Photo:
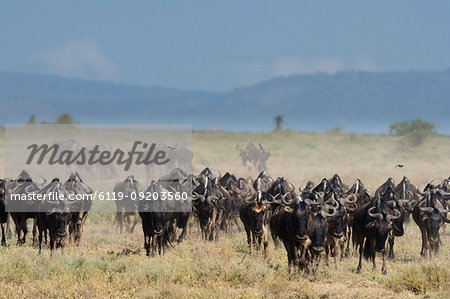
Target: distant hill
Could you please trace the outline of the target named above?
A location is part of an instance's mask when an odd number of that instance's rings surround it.
[[[276,114],[285,115],[285,127],[296,130],[319,131],[335,127],[343,127],[345,131],[365,133],[386,133],[390,122],[420,117],[437,124],[439,133],[450,134],[450,70],[444,71],[378,72],[343,72],[331,75],[327,74],[297,75],[286,77],[278,77],[247,87],[237,88],[227,93],[218,93],[195,90],[183,90],[170,88],[133,86],[102,82],[59,78],[55,76],[17,74],[19,73],[0,72],[0,124],[17,123],[25,123],[33,113],[40,120],[54,121],[59,113],[64,112],[71,113],[76,120],[82,123],[191,123],[195,129],[219,129],[241,131],[255,131],[270,130],[274,127],[273,119]]]

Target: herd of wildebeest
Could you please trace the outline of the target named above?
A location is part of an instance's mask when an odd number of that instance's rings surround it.
[[[140,215],[144,237],[144,245],[147,255],[163,254],[168,247],[172,248],[191,234],[191,227],[197,226],[203,240],[218,241],[220,234],[241,231],[242,223],[246,234],[250,253],[261,251],[265,256],[270,237],[277,248],[282,241],[287,253],[289,273],[292,267],[307,274],[315,274],[320,263],[322,252],[326,257],[326,263],[332,262],[337,264],[351,252],[359,252],[358,273],[361,269],[362,257],[372,261],[374,269],[376,252],[382,255],[382,273],[386,274],[386,257],[394,258],[394,239],[404,235],[404,223],[409,222],[410,214],[418,226],[422,236],[421,256],[426,258],[437,252],[442,242],[439,231],[449,222],[450,178],[444,180],[439,184],[430,183],[421,191],[405,177],[396,185],[391,177],[371,194],[359,179],[351,186],[344,184],[338,174],[317,184],[310,181],[302,188],[297,189],[283,177],[273,179],[264,170],[255,179],[238,177],[229,173],[215,175],[208,167],[198,175],[188,174],[177,168],[143,189],[133,175],[116,184],[114,191],[135,192],[146,190],[152,194],[170,191],[189,192],[192,200],[192,209],[185,212],[156,211],[148,209],[149,202],[143,201],[134,201],[129,198],[116,202],[117,210],[115,221],[121,231],[132,232],[137,224]],[[1,180],[0,222],[2,229],[2,244],[5,245],[9,227],[9,215],[14,221],[18,244],[25,243],[28,219],[33,220],[33,245],[38,234],[39,251],[49,235],[49,246],[52,253],[58,246],[64,249],[65,243],[79,245],[86,219],[92,202],[86,201],[32,202],[27,204],[48,205],[44,211],[38,207],[34,210],[46,212],[5,212],[6,194],[20,194],[32,192],[46,193],[52,191],[80,194],[88,194],[94,192],[76,171],[65,182],[55,178],[49,183],[37,183],[24,170],[15,180]],[[135,211],[122,209],[125,204],[134,205]],[[69,205],[85,205],[73,210]]]

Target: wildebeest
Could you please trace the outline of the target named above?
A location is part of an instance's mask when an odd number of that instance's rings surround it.
[[[42,200],[40,203],[39,210],[37,213],[37,226],[39,230],[39,252],[41,252],[42,240],[44,235],[46,235],[47,231],[50,238],[49,242],[51,253],[59,246],[64,253],[65,240],[67,233],[67,228],[71,215],[71,204],[67,199],[66,194],[59,179],[55,178],[46,186],[42,188],[43,189],[38,192],[43,195],[52,193],[57,194],[61,194],[65,197],[63,199],[59,198],[58,200]]]
[[[440,240],[439,229],[445,222],[449,224],[450,220],[446,217],[449,210],[446,201],[450,199],[450,194],[438,189],[436,186],[429,186],[422,199],[415,206],[412,213],[413,219],[419,227],[422,237],[422,242],[421,257],[431,257],[431,251],[438,253]]]
[[[218,187],[216,178],[211,179],[213,173],[205,173],[206,168],[197,179],[199,183],[194,189],[192,193],[192,201],[194,214],[198,218],[202,235],[205,240],[214,240],[218,241],[219,236],[220,226],[226,214],[223,195]]]
[[[138,196],[140,187],[138,181],[134,179],[132,175],[127,177],[124,181],[120,182],[115,185],[114,190],[115,197],[119,198],[122,197],[122,200],[115,200],[116,208],[116,216],[115,220],[119,227],[120,233],[122,233],[124,224],[127,232],[132,233],[138,221],[137,215],[137,209],[136,200]],[[131,222],[131,218],[133,218],[133,222]]]
[[[8,214],[6,210],[6,204],[5,200],[6,192],[5,180],[1,179],[0,182],[0,224],[2,232],[2,236],[1,243],[4,247],[6,244],[6,226],[8,218]]]
[[[72,241],[72,236],[74,242],[76,246],[79,246],[85,222],[87,218],[90,209],[92,205],[92,199],[87,195],[91,195],[93,192],[91,188],[86,184],[83,181],[78,173],[74,172],[63,185],[63,188],[65,192],[73,194],[74,198],[70,200],[75,200],[72,205],[73,205],[73,210],[71,214],[71,218],[69,220],[69,241]],[[78,196],[82,196],[77,199]]]
[[[241,157],[243,166],[247,166],[250,171],[252,167],[256,170],[261,171],[267,169],[266,162],[270,156],[269,150],[263,144],[259,144],[259,146],[254,145],[252,142],[249,142],[244,150],[240,150],[242,149],[237,148],[240,152]]]
[[[36,213],[38,204],[36,201],[32,200],[33,201],[25,201],[24,204],[27,205],[27,211],[11,211],[10,214],[14,222],[16,228],[17,240],[17,244],[24,244],[26,241],[26,236],[28,232],[27,225],[27,219],[33,219],[33,246],[36,242],[37,227],[36,225],[37,217]],[[29,174],[24,170],[23,170],[17,178],[7,184],[8,193],[9,193],[21,196],[25,196],[31,193],[35,193],[39,191],[39,186],[34,182]],[[24,236],[21,238],[22,231]]]
[[[139,201],[138,206],[139,214],[142,220],[142,225],[144,236],[144,248],[145,246],[147,256],[154,255],[155,251],[158,250],[158,255],[165,254],[166,245],[171,243],[170,238],[173,228],[171,225],[172,212],[168,212],[164,202],[161,200],[162,196],[162,192],[168,192],[163,189],[159,183],[152,181],[148,188],[146,189],[145,193],[151,195],[151,198],[147,198]]]
[[[287,252],[288,260],[288,270],[291,271],[291,266],[297,267],[301,271],[306,265],[306,254],[310,241],[309,237],[314,233],[314,216],[309,206],[299,197],[296,197],[289,202],[283,202],[283,205],[276,211],[274,213],[270,222],[270,229],[283,243]]]
[[[365,259],[372,259],[373,266],[374,270],[376,267],[375,258],[376,252],[382,252],[383,265],[381,270],[383,274],[387,274],[385,261],[386,253],[386,242],[390,231],[393,227],[391,221],[401,216],[396,210],[392,210],[388,203],[388,201],[393,199],[394,193],[392,188],[388,187],[385,192],[378,197],[375,197],[371,202],[360,207],[355,212],[353,222],[353,238],[352,238],[354,246],[359,247],[359,261],[357,269],[358,274],[361,271],[363,251]]]
[[[342,197],[332,189],[333,191],[326,195],[325,199],[335,208],[335,212],[333,216],[328,218],[328,230],[327,230],[325,247],[327,262],[328,263],[330,254],[333,255],[335,264],[337,267],[338,260],[343,257],[344,252],[343,251],[346,239],[348,227],[350,220],[349,211],[355,210],[349,206],[355,204],[357,200],[356,195],[350,195],[346,197]]]
[[[270,220],[270,216],[267,214],[268,206],[274,199],[271,195],[260,190],[252,196],[246,199],[241,205],[239,213],[241,221],[243,222],[247,236],[247,240],[249,247],[251,253],[252,249],[252,243],[258,252],[263,241],[264,248],[265,253],[267,249]]]
[[[313,273],[311,274],[315,275],[321,260],[321,255],[324,250],[325,246],[326,237],[328,229],[328,223],[327,219],[335,216],[337,211],[333,206],[331,202],[324,202],[323,196],[319,194],[314,194],[313,197],[316,201],[313,201],[309,198],[304,198],[305,202],[309,205],[313,213],[314,217],[314,229],[312,233],[309,237],[310,241],[311,241],[308,247],[306,258],[307,258],[306,274]]]

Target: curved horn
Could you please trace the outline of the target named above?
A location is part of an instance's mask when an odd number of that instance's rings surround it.
[[[384,219],[383,218],[383,215],[380,213],[372,213],[372,209],[373,210],[377,207],[373,206],[375,207],[371,207],[368,211],[368,214],[370,217],[377,218],[380,220]]]
[[[397,210],[394,209],[394,213],[398,214],[397,215],[393,215],[389,214],[386,216],[386,220],[389,221],[394,220],[400,217],[401,215],[401,213]]]
[[[423,200],[423,201],[419,203],[419,207],[420,211],[424,212],[428,212],[428,213],[434,210],[432,209],[434,208],[430,207],[424,206],[424,202],[426,205],[426,200]]]
[[[285,205],[292,205],[292,202],[289,202],[285,200],[286,196],[290,195],[288,194],[290,193],[287,193],[281,196],[281,202]]]
[[[327,217],[332,217],[336,215],[337,213],[336,207],[335,209],[334,207],[327,204],[323,204],[325,205],[322,205],[321,213],[324,218]],[[324,208],[332,209],[334,211],[331,213],[329,213],[324,210]]]

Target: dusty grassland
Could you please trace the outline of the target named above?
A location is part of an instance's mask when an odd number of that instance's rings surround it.
[[[147,258],[144,253],[142,233],[138,225],[135,234],[120,234],[112,224],[113,216],[107,213],[91,213],[86,224],[81,246],[77,248],[69,246],[63,256],[60,252],[51,257],[46,249],[40,256],[30,242],[18,248],[13,240],[8,240],[9,246],[0,249],[0,297],[85,297],[168,297],[183,298],[188,297],[255,298],[266,297],[293,298],[297,297],[324,298],[332,297],[349,298],[373,297],[398,298],[425,296],[447,298],[450,290],[450,238],[447,231],[439,256],[429,260],[423,260],[419,257],[420,249],[420,234],[414,222],[409,223],[404,237],[396,239],[396,259],[388,262],[388,276],[381,275],[379,266],[375,272],[369,263],[364,262],[362,274],[356,274],[357,256],[351,256],[343,260],[337,267],[321,264],[318,276],[306,278],[299,275],[288,276],[285,248],[275,249],[271,242],[267,257],[248,254],[244,233],[229,235],[222,234],[219,243],[203,242],[195,232],[186,242],[171,248],[164,257]],[[336,135],[286,132],[276,133],[249,133],[193,132],[194,165],[197,172],[207,165],[223,173],[228,170],[242,176],[257,175],[243,168],[237,155],[236,145],[243,147],[250,140],[256,143],[262,142],[272,150],[268,165],[268,172],[273,176],[285,176],[298,187],[310,179],[317,182],[323,177],[328,177],[337,171],[348,184],[358,177],[372,190],[390,176],[398,181],[405,174],[415,183],[422,185],[433,178],[439,180],[450,175],[450,137],[432,137],[425,145],[413,149],[403,145],[400,139],[388,136]],[[403,164],[404,168],[395,168],[395,164]]]

